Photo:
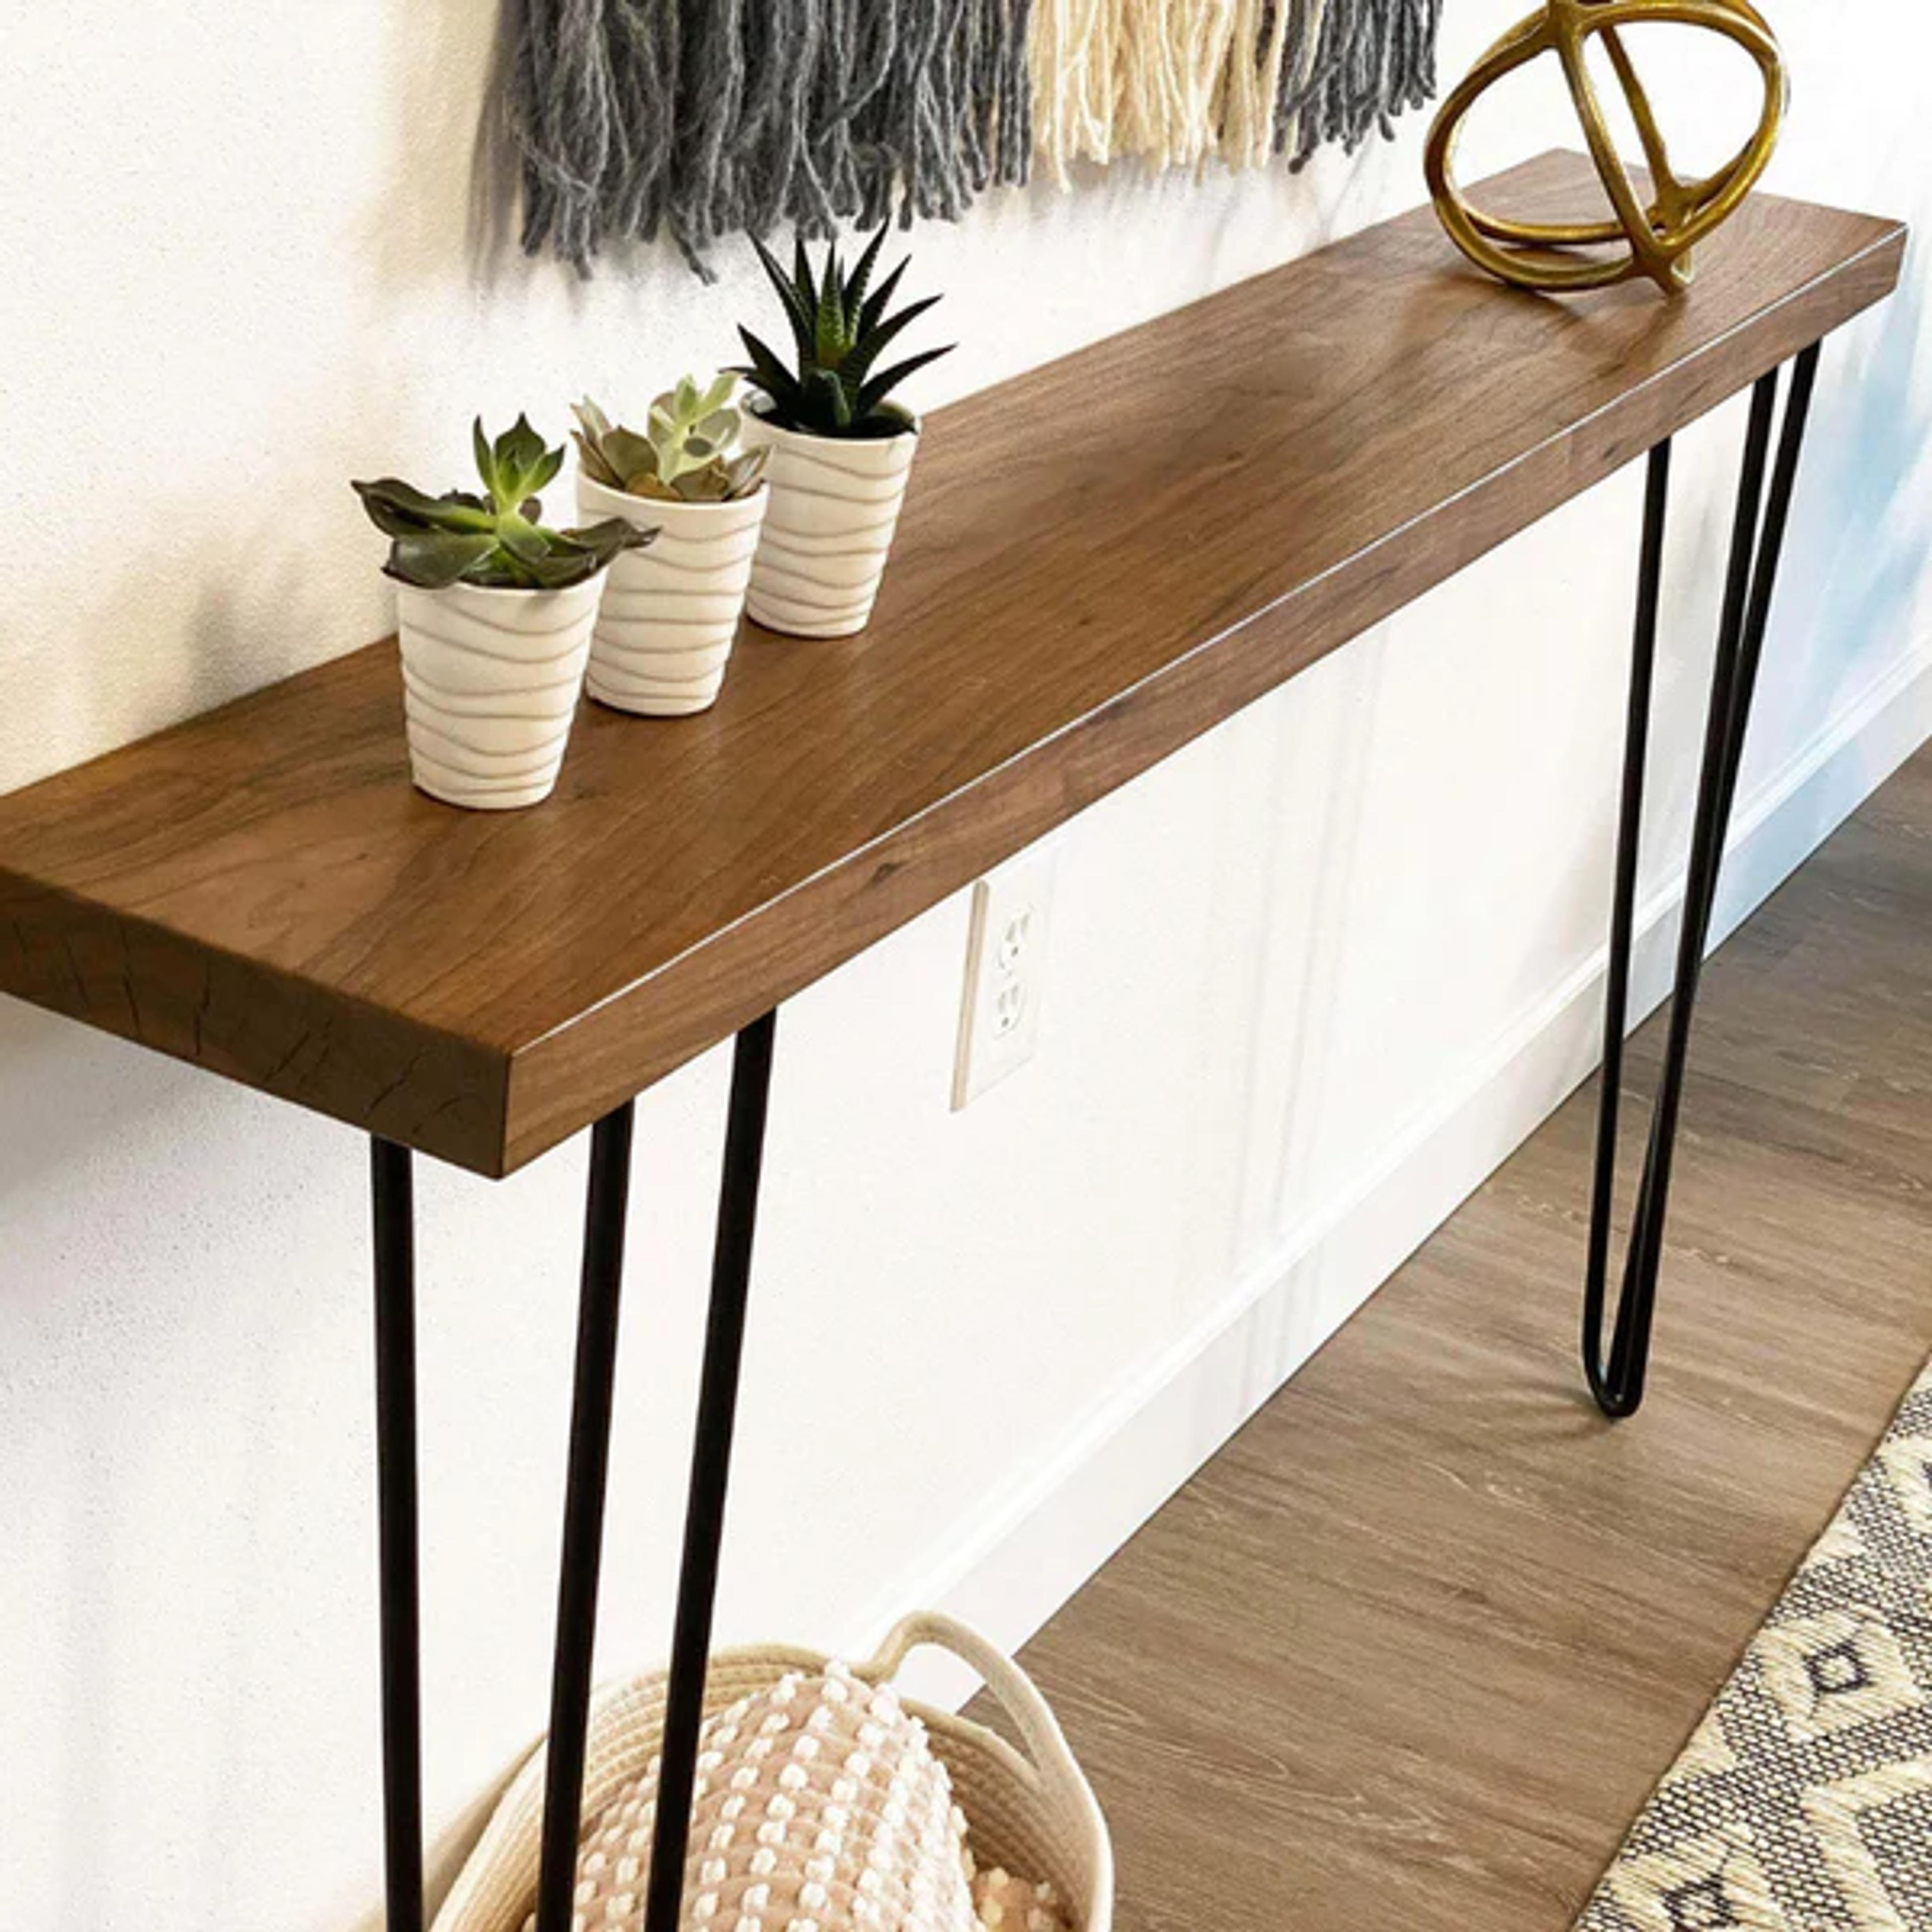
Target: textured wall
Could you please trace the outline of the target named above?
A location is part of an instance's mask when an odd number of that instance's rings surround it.
[[[1628,475],[1071,825],[1063,836],[1046,1024],[1038,1061],[962,1116],[945,1106],[966,913],[944,905],[786,1010],[724,1626],[849,1642],[1033,1524],[1040,1554],[966,1594],[1012,1637],[1177,1473],[1131,1453],[1136,1417],[1259,1292],[1342,1231],[1482,1082],[1532,1116],[1555,1088],[1516,1059],[1600,944],[1637,496]],[[581,389],[634,410],[668,375],[730,354],[735,314],[760,297],[742,259],[710,290],[655,256],[579,283],[504,256],[472,215],[470,154],[494,9],[466,0],[320,0],[302,8],[82,3],[6,10],[0,149],[10,244],[0,300],[0,411],[21,506],[0,617],[0,789],[48,772],[378,634],[388,601],[345,478],[376,469],[454,480],[472,414],[530,410],[555,432]],[[346,1133],[8,1004],[0,1014],[0,1896],[3,1932],[335,1932],[362,1922],[378,1895],[372,1478],[362,1149]],[[582,1150],[570,1148],[502,1186],[424,1175],[422,1298],[430,1810],[441,1831],[478,1801],[541,1719],[561,1472]],[[1187,300],[1416,199],[1418,129],[1400,144],[1286,176],[1103,182],[991,200],[960,230],[922,232],[916,277],[962,345],[922,392],[932,404]],[[1931,509],[1922,280],[1832,352],[1747,790],[1748,806],[1828,765],[1841,792],[1872,777],[1866,722],[1920,715]],[[602,1666],[638,1667],[662,1646],[723,1094],[716,1055],[656,1090],[642,1106]],[[1834,16],[1786,8],[1801,90],[1779,182],[1820,196],[1932,215],[1932,148],[1910,60],[1851,63]],[[1665,880],[1684,830],[1737,412],[1686,439],[1648,876]],[[1479,153],[1539,146],[1561,119],[1542,96],[1474,131]],[[1444,60],[1460,68],[1511,9],[1472,0],[1450,8]],[[1397,1226],[1322,1292],[1352,1300],[1422,1228]],[[1790,812],[1767,819],[1766,878],[1817,828]],[[1244,1359],[1248,1400],[1294,1352],[1279,1339]],[[1914,32],[1904,0],[1870,0],[1870,22]],[[1233,1396],[1191,1424],[1208,1438],[1239,1413]],[[1684,64],[1694,115],[1720,99]]]

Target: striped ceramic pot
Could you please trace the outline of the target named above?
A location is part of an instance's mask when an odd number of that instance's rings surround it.
[[[764,422],[754,411],[746,412],[743,440],[748,447],[769,446],[766,479],[771,500],[752,574],[748,607],[753,620],[771,630],[800,637],[836,638],[856,634],[866,624],[883,574],[918,441],[917,430],[879,438],[833,438],[804,434]]]
[[[398,592],[399,629],[412,779],[421,790],[452,805],[478,809],[510,809],[540,803],[555,787],[581,690],[603,580],[602,575],[556,592],[497,589],[459,584],[436,590],[405,585]]]
[[[745,499],[721,502],[665,502],[620,492],[579,476],[579,513],[586,524],[614,517],[659,534],[647,548],[622,553],[613,561],[596,623],[587,676],[589,694],[606,706],[646,716],[682,716],[701,711],[714,702],[722,686],[746,596],[769,494],[762,484]]]

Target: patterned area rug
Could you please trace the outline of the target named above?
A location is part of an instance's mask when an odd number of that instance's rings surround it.
[[[1932,1932],[1932,1366],[1928,1369],[1844,1504],[1644,1813],[1578,1925],[1582,1932]]]

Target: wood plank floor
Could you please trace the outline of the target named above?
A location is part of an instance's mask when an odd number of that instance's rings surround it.
[[[1562,1932],[1867,1454],[1932,1344],[1932,749],[1873,798],[1721,951],[1707,974],[1688,1083],[1650,1403],[1630,1424],[1604,1424],[1580,1394],[1575,1340],[1594,1084],[1575,1095],[1324,1350],[1051,1623],[1026,1654],[1092,1773],[1115,1831],[1124,1932]],[[1653,1022],[1634,1053],[1632,1096],[1648,1094],[1658,1036]]]

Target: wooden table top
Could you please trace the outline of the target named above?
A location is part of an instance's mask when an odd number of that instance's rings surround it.
[[[1695,287],[1673,302],[1638,284],[1560,302],[1506,291],[1466,268],[1425,207],[934,413],[927,426],[892,562],[869,629],[849,641],[788,641],[746,628],[717,706],[692,720],[635,720],[586,704],[554,798],[520,814],[469,814],[430,802],[409,784],[395,644],[388,639],[0,800],[0,989],[488,1175],[509,1172],[908,920],[1890,292],[1905,237],[1900,224],[1761,195],[1702,250]],[[1486,197],[1526,213],[1577,202],[1587,177],[1576,158],[1550,155],[1510,173]]]

